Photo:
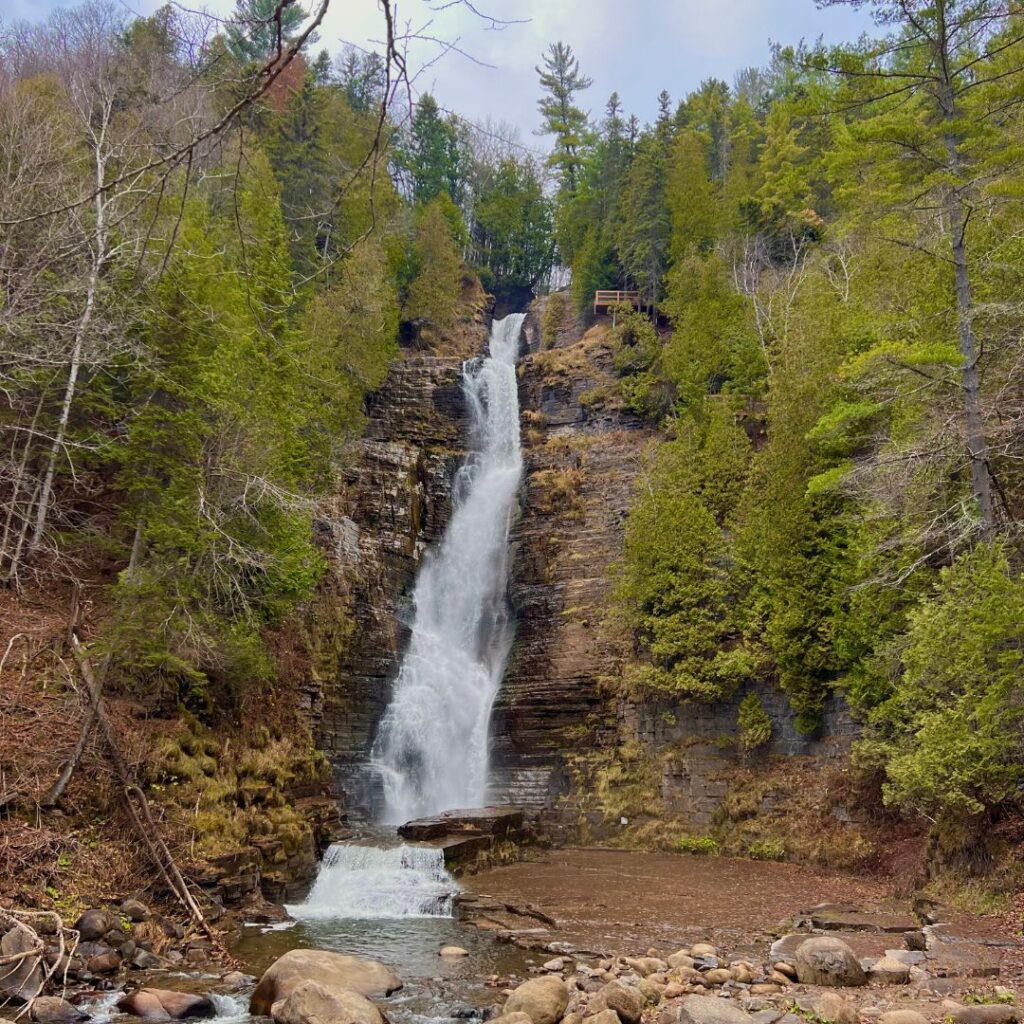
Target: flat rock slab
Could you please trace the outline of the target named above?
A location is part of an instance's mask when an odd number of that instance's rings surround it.
[[[813,908],[804,913],[814,928],[826,931],[842,931],[849,932],[862,931],[900,934],[917,928],[917,921],[909,915],[841,908],[837,909],[830,908],[824,909]]]
[[[521,831],[524,821],[524,811],[518,808],[506,807],[487,807],[481,808],[452,810],[436,816],[407,822],[398,828],[398,833],[402,838],[422,841],[454,836],[460,833],[469,833],[477,835],[506,836]]]

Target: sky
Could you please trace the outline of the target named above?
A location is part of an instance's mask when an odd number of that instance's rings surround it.
[[[418,42],[410,46],[410,67],[417,70],[416,89],[433,92],[443,108],[456,111],[471,122],[506,121],[518,127],[525,145],[543,145],[532,133],[538,125],[536,65],[548,44],[559,39],[571,44],[593,85],[581,98],[583,106],[599,116],[611,91],[618,90],[627,113],[636,113],[642,121],[654,120],[657,94],[666,88],[676,102],[711,75],[731,82],[737,69],[766,63],[770,42],[792,43],[823,37],[827,43],[848,40],[871,28],[869,14],[842,6],[820,10],[809,0],[472,0],[476,10],[508,23],[496,30],[462,3],[445,0],[397,0],[398,21],[419,34],[456,44],[467,56],[451,50],[442,54],[438,43]],[[369,48],[383,35],[383,19],[374,0],[332,0],[316,46],[336,53],[346,41]],[[40,20],[55,8],[69,5],[63,0],[0,0],[0,11],[5,19]],[[160,0],[113,0],[132,13],[149,14],[160,5]],[[220,17],[230,14],[235,0],[205,0],[205,6]],[[183,6],[200,6],[204,0],[186,1]]]

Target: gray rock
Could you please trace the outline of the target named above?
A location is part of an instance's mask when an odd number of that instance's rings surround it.
[[[751,1016],[728,1000],[710,996],[691,995],[682,1001],[679,1010],[679,1024],[751,1024],[752,1020]]]
[[[34,952],[37,940],[30,930],[15,925],[0,938],[0,956],[13,957],[19,954],[25,954],[23,958],[0,964],[0,994],[21,1002],[26,1002],[36,996],[43,984],[43,973],[41,963],[42,951]]]
[[[327,986],[349,989],[363,996],[388,995],[402,987],[402,983],[389,969],[379,962],[321,950],[297,949],[284,954],[265,971],[253,993],[250,1002],[250,1013],[268,1017],[274,1004],[284,999],[303,982],[313,980]]]
[[[554,975],[547,975],[529,980],[518,986],[509,997],[503,1009],[503,1016],[515,1013],[525,1013],[534,1024],[556,1024],[561,1018],[567,1007],[570,994],[568,988],[560,978]]]
[[[364,996],[347,989],[308,980],[294,987],[287,997],[274,1003],[271,1015],[277,1024],[383,1024],[383,1018],[378,1008]]]
[[[114,923],[108,913],[102,909],[94,908],[84,912],[74,924],[74,929],[79,932],[80,938],[83,942],[99,941],[110,929]]]
[[[896,959],[886,955],[872,965],[868,972],[868,977],[873,984],[888,985],[900,985],[905,984],[909,981],[910,971],[910,966]]]
[[[806,933],[791,933],[782,936],[770,945],[769,960],[773,962],[781,961],[789,963],[793,963],[796,951],[801,945],[811,937]]]
[[[1014,1024],[1021,1019],[1020,1011],[1016,1006],[999,1004],[968,1005],[953,1011],[949,1014],[956,1024]]]
[[[147,920],[150,916],[150,911],[148,907],[140,901],[132,899],[128,899],[123,902],[120,907],[120,913],[129,920],[134,923],[138,923]]]
[[[859,986],[866,984],[867,978],[854,952],[845,942],[833,937],[817,936],[808,939],[799,945],[792,959],[801,983],[833,987]]]
[[[42,996],[37,998],[32,1002],[30,1015],[32,1020],[38,1024],[76,1024],[89,1019],[89,1015],[63,998],[52,996]]]

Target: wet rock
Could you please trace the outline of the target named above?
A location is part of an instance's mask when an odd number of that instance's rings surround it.
[[[129,961],[132,967],[141,970],[151,970],[156,969],[164,965],[165,961],[159,956],[145,949],[137,949],[132,955]]]
[[[461,958],[469,956],[469,951],[461,947],[451,945],[442,947],[439,951],[439,956],[447,958]]]
[[[569,1003],[570,993],[568,988],[560,978],[553,975],[547,975],[526,981],[513,990],[505,1004],[502,1014],[525,1013],[534,1024],[554,1024],[561,1019]]]
[[[119,910],[122,916],[134,923],[140,923],[147,920],[150,916],[150,911],[147,905],[138,900],[132,899],[128,899],[121,904]]]
[[[378,1008],[364,996],[345,988],[307,980],[294,987],[286,997],[273,1004],[271,1014],[276,1024],[383,1024],[383,1018]]]
[[[122,960],[120,954],[113,950],[93,956],[87,959],[85,965],[87,970],[93,974],[102,975],[114,974],[121,966]]]
[[[818,997],[813,1004],[813,1010],[818,1019],[826,1024],[858,1024],[859,1016],[856,1007],[850,1002],[836,993],[828,992]]]
[[[379,962],[321,950],[297,949],[284,954],[265,971],[251,997],[250,1012],[256,1015],[269,1016],[274,1003],[287,998],[302,982],[313,980],[327,986],[349,989],[363,996],[388,995],[402,987],[402,983],[389,969]]]
[[[873,984],[886,985],[897,985],[906,984],[909,980],[911,966],[893,957],[886,955],[872,965],[868,972],[869,979]]]
[[[35,953],[37,941],[30,930],[15,925],[0,940],[0,956],[13,958],[21,954],[25,955],[19,959],[13,959],[0,965],[0,994],[19,1001],[26,1002],[34,997],[41,989],[43,982],[43,974],[41,964],[41,950]]]
[[[102,909],[94,908],[84,912],[74,924],[74,929],[78,931],[82,942],[88,942],[100,940],[110,929],[114,923],[109,914]]]
[[[711,996],[691,995],[680,1004],[678,1020],[679,1024],[751,1024],[751,1016],[730,1001]]]
[[[854,952],[847,944],[836,938],[824,936],[814,936],[799,945],[793,959],[799,981],[804,984],[838,987],[865,985],[867,978]]]
[[[644,999],[638,989],[624,984],[620,981],[612,981],[603,986],[590,1001],[589,1008],[594,1013],[607,1009],[615,1011],[622,1024],[638,1024],[644,1007]]]
[[[63,998],[52,996],[43,996],[35,999],[31,1007],[30,1019],[38,1024],[76,1024],[89,1019],[89,1015]]]
[[[206,1018],[215,1016],[216,1011],[211,999],[195,994],[155,988],[142,988],[124,996],[117,1004],[117,1008],[127,1014],[154,1021],[181,1020],[192,1018]]]
[[[255,981],[255,978],[240,971],[230,971],[221,978],[221,984],[229,991],[238,991],[247,987]]]
[[[905,1009],[903,1010],[895,1010],[882,1013],[878,1016],[878,1024],[928,1024],[928,1020],[921,1012]]]

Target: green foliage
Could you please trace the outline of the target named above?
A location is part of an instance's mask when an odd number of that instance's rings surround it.
[[[740,744],[743,750],[748,752],[760,748],[770,741],[772,733],[772,723],[757,693],[752,691],[744,697],[740,704],[737,722]]]
[[[536,68],[544,95],[538,103],[538,109],[542,117],[544,133],[555,136],[555,147],[547,163],[557,171],[562,190],[571,194],[575,189],[581,162],[581,151],[588,141],[589,131],[586,114],[576,104],[576,95],[591,85],[591,79],[580,73],[579,62],[569,45],[557,42],[550,45],[543,57],[543,67]]]
[[[705,835],[698,835],[694,836],[681,836],[676,843],[676,848],[679,852],[692,855],[707,856],[716,856],[719,852],[718,844],[713,837]]]
[[[1024,676],[1024,585],[1010,569],[1004,550],[983,544],[942,571],[932,593],[909,612],[907,633],[893,640],[887,652],[901,675],[899,688],[873,711],[870,719],[874,732],[861,753],[865,758],[882,760],[886,777],[885,801],[943,819],[977,815],[1014,796],[1024,776],[1024,716],[1021,681]]]
[[[307,15],[303,7],[296,4],[282,5],[276,0],[237,0],[231,21],[227,27],[228,50],[239,61],[265,62],[271,60],[279,51],[279,45],[285,47],[295,34]]]
[[[412,260],[412,277],[403,308],[403,318],[410,321],[425,323],[438,330],[444,330],[454,324],[462,282],[462,262],[455,245],[445,212],[448,206],[440,199],[436,199],[416,213]]]
[[[784,844],[778,840],[764,839],[750,843],[746,851],[747,856],[754,860],[769,861],[781,861],[785,859],[786,853]]]

